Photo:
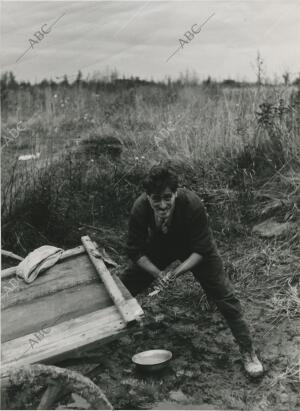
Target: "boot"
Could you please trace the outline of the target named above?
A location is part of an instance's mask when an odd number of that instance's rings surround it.
[[[242,360],[244,368],[248,375],[252,377],[258,377],[262,375],[264,371],[262,363],[261,363],[256,354],[254,350],[250,350],[252,351],[244,351],[240,354],[242,354]]]

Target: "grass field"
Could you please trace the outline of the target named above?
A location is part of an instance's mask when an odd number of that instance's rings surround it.
[[[24,256],[37,246],[51,244],[67,248],[78,245],[82,235],[89,234],[117,260],[122,270],[126,262],[124,243],[130,207],[141,189],[142,178],[151,166],[162,160],[171,160],[180,173],[181,184],[193,189],[201,196],[209,212],[212,228],[229,274],[246,309],[246,317],[255,331],[254,338],[266,367],[266,376],[258,382],[249,381],[242,371],[236,347],[218,314],[208,305],[199,287],[190,277],[179,280],[180,284],[151,301],[144,295],[141,300],[147,319],[144,333],[135,335],[106,347],[104,351],[90,354],[101,364],[98,374],[94,371],[93,378],[105,391],[116,408],[138,408],[168,407],[181,409],[195,405],[215,409],[292,410],[298,407],[299,369],[298,365],[300,301],[299,297],[300,145],[300,90],[295,87],[274,86],[226,88],[217,84],[192,86],[175,84],[163,85],[133,83],[130,87],[117,86],[89,88],[81,84],[69,86],[19,88],[5,91],[2,97],[2,247]],[[140,349],[163,347],[173,350],[175,359],[170,372],[160,377],[140,380],[130,365],[130,356]],[[252,226],[271,217],[279,223],[291,223],[294,228],[281,237],[261,238],[252,233]],[[19,161],[19,155],[38,154],[38,159]],[[11,131],[19,125],[22,130],[11,139]],[[172,391],[185,393],[178,401]]]
[[[177,160],[179,168],[185,172],[182,183],[193,184],[196,191],[209,189],[235,190],[235,194],[244,196],[253,195],[253,188],[265,182],[276,172],[287,164],[293,166],[299,156],[299,93],[291,88],[276,87],[231,89],[216,86],[204,87],[143,85],[128,89],[100,90],[96,93],[81,87],[8,91],[2,106],[2,140],[5,145],[2,151],[2,212],[4,229],[16,223],[18,218],[40,228],[49,241],[69,241],[51,232],[40,218],[57,222],[67,224],[109,222],[127,213],[138,189],[141,175],[153,164],[164,159]],[[30,161],[17,161],[18,155],[41,153],[39,159]],[[18,125],[23,131],[10,140],[4,139]],[[11,239],[4,237],[10,248],[16,243],[16,238]],[[105,140],[119,139],[122,153],[118,155],[118,142]]]

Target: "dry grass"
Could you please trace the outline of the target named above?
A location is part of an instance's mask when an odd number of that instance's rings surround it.
[[[2,215],[4,244],[7,248],[24,254],[44,241],[65,245],[78,241],[78,224],[83,224],[109,227],[113,225],[122,227],[134,199],[138,192],[141,179],[150,166],[161,160],[172,159],[182,174],[182,184],[190,186],[202,196],[210,214],[215,235],[223,242],[234,235],[249,234],[247,223],[274,216],[280,221],[299,221],[300,197],[300,147],[299,134],[300,106],[297,102],[297,89],[290,87],[205,88],[201,86],[165,87],[151,85],[122,90],[107,90],[93,91],[82,88],[71,88],[18,90],[9,94],[9,103],[2,107],[2,132],[14,127],[21,119],[27,130],[2,150]],[[262,275],[267,290],[275,291],[271,318],[296,315],[299,302],[291,291],[299,278],[297,249],[300,239],[297,233],[283,241],[265,242],[260,250],[256,245],[237,260],[232,259],[231,268],[248,291],[258,287],[257,278]],[[112,155],[101,145],[105,136],[112,136],[120,141],[119,151]],[[17,161],[18,155],[41,152],[41,159],[25,162]]]
[[[295,318],[300,318],[300,298],[299,293],[298,286],[293,286],[289,285],[286,291],[282,290],[276,291],[274,295],[270,299],[269,303],[272,307],[271,319],[275,319],[273,320],[276,321],[281,317],[286,319],[291,320]]]
[[[287,383],[291,384],[292,383],[299,384],[300,378],[300,361],[299,363],[291,364],[287,365],[286,369],[285,371],[274,378],[270,385],[271,387],[275,387],[278,384],[283,384],[281,383],[287,384]]]

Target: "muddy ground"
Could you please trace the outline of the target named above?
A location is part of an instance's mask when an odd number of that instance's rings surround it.
[[[257,380],[250,379],[243,370],[238,348],[226,324],[212,303],[208,302],[200,286],[189,273],[170,285],[168,289],[153,297],[147,296],[151,289],[137,297],[146,314],[142,326],[134,326],[127,335],[119,340],[84,353],[80,358],[70,359],[56,365],[76,370],[92,379],[105,393],[115,409],[175,409],[277,411],[294,411],[300,408],[300,329],[299,306],[293,303],[292,295],[288,298],[288,289],[299,293],[299,249],[290,247],[284,248],[284,244],[249,236],[237,239],[233,242],[217,241],[228,274],[243,305],[245,316],[250,326],[257,351],[265,367],[265,375]],[[168,368],[158,373],[144,374],[135,369],[130,359],[134,354],[147,349],[169,349],[174,355]],[[85,401],[62,398],[58,409],[84,409],[89,407]],[[123,256],[112,255],[120,265],[115,272],[122,271],[126,261]],[[108,246],[111,242],[107,239],[106,248],[113,255],[115,248]],[[102,240],[93,232],[89,232],[100,245]],[[114,237],[122,238],[119,233],[115,233]]]
[[[132,329],[129,335],[108,345],[89,352],[76,364],[67,364],[88,376],[103,389],[109,399],[116,409],[152,409],[265,410],[284,411],[300,409],[300,373],[299,369],[300,321],[293,313],[293,307],[278,309],[278,282],[271,282],[276,278],[283,277],[300,268],[295,262],[269,265],[271,250],[267,242],[250,237],[234,244],[219,243],[219,248],[223,257],[226,269],[232,280],[243,305],[246,318],[252,330],[257,351],[265,366],[265,375],[257,380],[250,379],[243,370],[238,349],[229,330],[220,315],[212,304],[208,304],[200,286],[190,274],[185,275],[172,284],[170,288],[153,297],[149,297],[146,292],[137,298],[145,311],[145,321],[143,327]],[[164,348],[172,351],[173,358],[168,369],[156,374],[144,375],[137,371],[131,362],[132,355],[143,350]]]

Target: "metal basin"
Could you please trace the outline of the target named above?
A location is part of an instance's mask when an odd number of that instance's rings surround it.
[[[144,351],[134,355],[132,358],[133,363],[141,370],[148,371],[157,371],[162,369],[166,367],[170,361],[172,357],[172,353],[167,350],[147,350],[149,351]]]

